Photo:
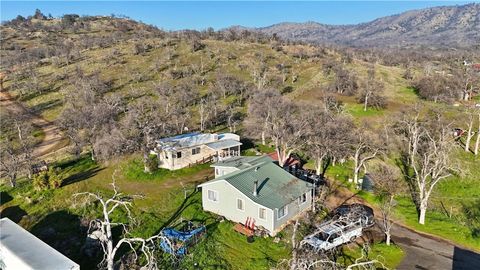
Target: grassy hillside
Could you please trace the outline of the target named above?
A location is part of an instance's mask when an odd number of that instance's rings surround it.
[[[86,74],[97,74],[101,80],[108,81],[111,86],[106,95],[119,95],[126,104],[138,97],[155,92],[155,85],[167,82],[173,85],[192,82],[200,97],[216,87],[218,76],[229,74],[243,81],[253,93],[260,88],[275,88],[284,95],[306,106],[321,103],[333,76],[324,73],[324,66],[333,60],[342,64],[361,81],[365,80],[372,64],[353,56],[348,60],[343,51],[298,44],[284,44],[268,38],[247,37],[242,39],[225,37],[220,33],[199,37],[188,33],[166,33],[143,24],[120,18],[92,17],[79,19],[72,23],[61,19],[33,20],[31,24],[1,25],[2,46],[1,55],[6,61],[2,61],[3,87],[34,112],[51,121],[58,120],[80,71]],[[111,194],[110,186],[112,174],[116,173],[118,187],[127,194],[143,194],[145,198],[135,200],[133,210],[138,226],[134,227],[134,235],[149,236],[181,219],[198,221],[207,225],[207,236],[182,263],[188,268],[196,264],[205,269],[268,269],[290,255],[288,230],[278,243],[270,238],[256,240],[252,245],[230,228],[233,224],[201,210],[201,195],[194,191],[196,185],[212,177],[213,170],[205,165],[173,172],[162,170],[149,174],[144,174],[139,156],[120,157],[101,163],[92,162],[87,155],[75,160],[71,155],[62,156],[53,164],[62,170],[63,185],[57,189],[38,191],[33,188],[31,181],[24,179],[16,189],[2,185],[2,216],[8,216],[88,269],[94,267],[98,260],[84,257],[81,252],[89,220],[99,216],[98,205],[86,206],[71,197],[77,192],[90,191]],[[461,197],[478,197],[478,159],[460,152],[455,154],[455,160],[464,165],[464,173],[446,180],[439,185],[432,203],[433,209],[426,214],[430,228],[415,227],[456,241],[473,248],[478,248],[478,238],[470,237],[462,215]],[[363,110],[356,97],[333,94],[343,105],[344,113],[350,114],[356,122],[364,121],[379,126],[398,112],[417,102],[440,109],[455,120],[461,115],[461,109],[445,104],[437,104],[421,100],[404,76],[405,70],[402,66],[386,66],[375,63],[376,75],[385,85],[386,108]],[[415,223],[415,208],[406,198],[399,205],[397,217],[412,227]],[[343,182],[352,176],[351,161],[330,168],[326,176]],[[394,267],[403,256],[401,250],[379,245],[374,254],[393,255],[387,265]],[[198,108],[193,106],[190,127],[196,130],[199,125]],[[439,230],[445,224],[459,228],[459,233]],[[261,152],[270,152],[273,148],[253,142]],[[440,202],[454,214],[453,218],[442,212]],[[224,104],[230,104],[235,97],[221,99]],[[125,220],[125,213],[120,212],[114,219]],[[242,113],[247,110],[242,103]],[[244,153],[252,154],[251,148]],[[220,124],[217,129],[225,128]]]
[[[62,110],[65,91],[71,86],[72,82],[69,76],[80,68],[86,75],[99,71],[100,78],[111,81],[113,91],[127,97],[132,90],[147,94],[159,82],[171,82],[176,85],[183,81],[204,80],[203,84],[197,85],[200,93],[213,86],[217,74],[231,74],[256,86],[254,74],[257,70],[266,69],[266,87],[271,87],[290,92],[293,98],[302,100],[307,99],[312,102],[321,97],[320,89],[324,89],[331,79],[322,73],[322,64],[333,59],[341,61],[341,55],[335,51],[303,45],[284,45],[276,46],[272,43],[256,43],[248,41],[228,41],[209,39],[200,41],[206,46],[198,51],[192,51],[192,41],[185,38],[177,38],[150,33],[145,37],[133,36],[133,32],[144,25],[138,24],[131,26],[134,30],[125,32],[116,42],[86,48],[82,48],[82,40],[92,36],[115,35],[113,26],[116,21],[123,22],[123,19],[103,19],[92,20],[90,28],[74,31],[68,28],[55,33],[40,31],[28,34],[2,25],[3,40],[6,45],[2,53],[7,56],[16,52],[5,48],[15,47],[32,48],[41,48],[46,46],[46,40],[55,44],[67,39],[74,44],[71,59],[68,64],[62,55],[43,58],[39,63],[28,68],[36,75],[40,90],[34,91],[28,88],[31,77],[27,76],[22,77],[17,75],[25,66],[2,67],[8,74],[5,80],[4,87],[11,90],[22,102],[49,120],[55,120]],[[385,95],[390,99],[389,108],[394,109],[400,107],[403,102],[411,102],[414,97],[405,90],[409,84],[402,78],[403,68],[376,65],[377,75],[385,84]],[[361,79],[366,77],[368,63],[355,60],[346,66]],[[358,106],[353,98],[345,98],[347,110],[356,114]],[[49,25],[62,22],[53,20],[51,21],[38,21],[35,23]],[[176,71],[185,74],[183,78],[171,78]],[[139,53],[135,50],[140,44],[147,49]],[[284,65],[284,71],[279,70],[278,65]]]

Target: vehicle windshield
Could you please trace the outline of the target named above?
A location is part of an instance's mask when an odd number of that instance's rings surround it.
[[[322,232],[317,235],[317,237],[318,239],[323,241],[327,241],[331,243],[338,237],[338,235],[334,233],[335,234],[329,234]]]

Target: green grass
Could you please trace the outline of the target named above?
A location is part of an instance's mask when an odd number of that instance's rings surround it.
[[[137,181],[149,181],[153,180],[158,181],[162,181],[168,179],[178,179],[183,178],[194,175],[203,170],[210,168],[210,163],[202,164],[193,167],[189,167],[173,171],[166,169],[160,168],[151,173],[144,173],[144,169],[143,162],[139,159],[134,159],[127,165],[124,171],[124,175],[129,179]]]
[[[345,110],[349,113],[354,117],[359,117],[357,118],[366,117],[380,116],[384,114],[384,111],[370,108],[368,108],[365,112],[363,104],[347,103],[345,105]]]
[[[472,231],[465,225],[453,218],[449,218],[444,214],[434,210],[427,211],[425,225],[418,224],[418,216],[414,205],[410,198],[405,197],[398,199],[398,204],[395,210],[395,214],[398,219],[407,225],[415,229],[416,230],[439,236],[472,249],[480,251],[480,238],[472,236]]]
[[[399,264],[404,257],[404,253],[401,248],[393,244],[389,246],[384,243],[376,243],[369,247],[371,248],[369,249],[366,260],[377,260],[384,264],[388,269],[395,269]],[[353,264],[355,261],[355,259],[362,257],[362,248],[358,247],[351,249],[345,246],[343,249],[344,256],[340,257],[337,262],[346,266]],[[377,269],[381,269],[381,265],[377,264]]]
[[[290,253],[290,249],[285,242],[273,243],[272,238],[255,238],[254,243],[248,243],[245,236],[233,231],[233,223],[229,222],[213,223],[208,229],[208,235],[206,239],[196,247],[191,256],[181,265],[188,269],[192,268],[194,262],[198,263],[199,269],[269,269],[276,265],[279,260],[287,258]]]
[[[205,176],[213,175],[213,169],[206,164],[172,172],[161,170],[152,174],[144,174],[142,165],[137,156],[131,157],[104,165],[100,165],[91,160],[89,156],[84,156],[78,160],[65,160],[57,164],[68,181],[67,185],[55,190],[34,191],[31,182],[25,179],[20,179],[18,187],[10,188],[4,185],[0,187],[2,194],[2,216],[10,217],[49,244],[65,253],[85,269],[94,269],[99,258],[90,258],[83,256],[80,250],[86,235],[81,221],[83,217],[91,219],[101,216],[97,203],[84,207],[80,200],[72,200],[72,194],[87,191],[108,195],[112,193],[110,184],[112,175],[116,170],[116,183],[119,190],[126,194],[140,194],[145,197],[135,199],[132,208],[132,213],[136,220],[136,225],[131,230],[132,235],[146,237],[158,233],[162,228],[176,223],[180,220],[191,220],[207,225],[207,236],[196,246],[191,249],[190,253],[182,263],[182,267],[189,269],[196,263],[204,269],[268,269],[276,264],[280,259],[287,258],[290,252],[286,242],[274,243],[272,238],[256,238],[254,243],[249,244],[244,236],[233,231],[231,222],[220,222],[217,216],[203,211],[201,203],[201,193],[195,191],[195,183],[205,181]],[[115,221],[125,221],[125,213],[117,210],[111,218]],[[56,231],[53,236],[44,236],[47,229]],[[163,269],[169,269],[168,264],[161,263]],[[180,186],[184,182],[185,190]]]
[[[331,165],[328,169],[326,173],[326,177],[341,181],[342,182],[348,182],[348,179],[353,179],[353,164],[350,160],[342,164],[338,163],[335,166]]]
[[[275,148],[274,146],[259,144],[257,146],[256,144],[256,149],[260,152],[265,154],[275,152]]]

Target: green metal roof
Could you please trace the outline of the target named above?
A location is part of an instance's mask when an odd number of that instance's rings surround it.
[[[207,184],[224,180],[255,202],[266,207],[271,209],[280,208],[288,204],[313,188],[311,184],[295,177],[284,170],[274,163],[271,161],[264,161],[240,170],[230,173],[207,182],[199,186],[202,186]],[[256,180],[258,181],[257,196],[253,196],[254,182]]]
[[[233,157],[216,163],[211,166],[214,167],[233,167],[239,169],[245,169],[258,164],[268,161],[272,162],[274,160],[272,158],[266,155],[261,155],[263,156],[243,156]]]

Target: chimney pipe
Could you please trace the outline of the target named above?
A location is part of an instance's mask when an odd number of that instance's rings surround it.
[[[256,196],[257,196],[258,181],[259,180],[255,180],[254,183],[253,195]]]

